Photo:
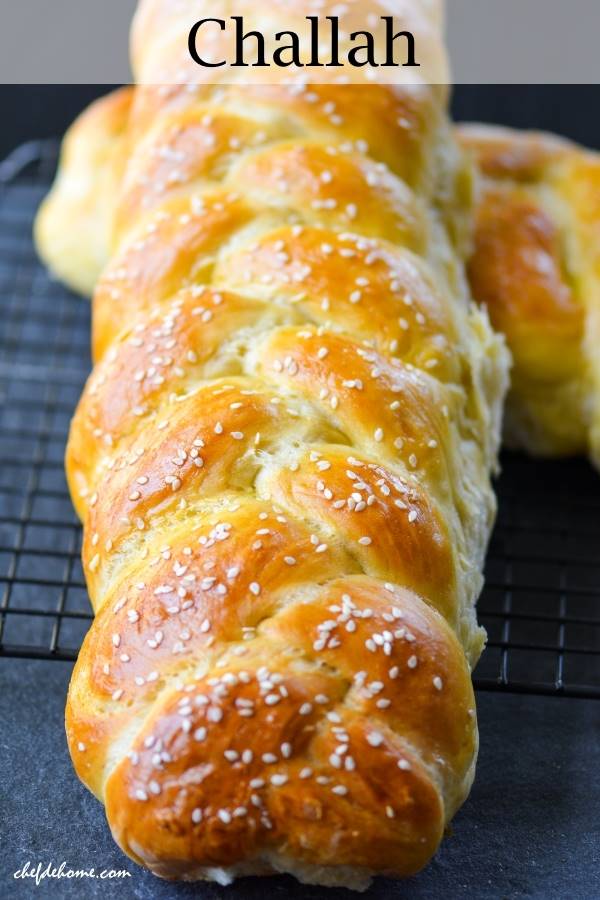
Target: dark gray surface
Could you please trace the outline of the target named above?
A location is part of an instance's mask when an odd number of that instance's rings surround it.
[[[476,784],[469,801],[454,821],[453,832],[427,871],[403,884],[377,879],[366,898],[450,898],[586,898],[600,897],[600,702],[484,693],[478,697],[482,749]],[[0,844],[0,897],[102,898],[106,897],[186,900],[193,897],[254,900],[267,894],[271,897],[338,900],[357,896],[341,890],[328,891],[296,885],[291,878],[246,879],[227,889],[211,885],[174,885],[157,880],[124,857],[112,842],[100,805],[77,781],[70,767],[62,725],[64,699],[71,668],[69,664],[0,659],[0,713],[1,733],[0,782],[2,837]],[[124,881],[77,880],[44,880],[38,888],[32,881],[16,881],[12,874],[28,860],[35,865],[66,861],[71,868],[127,868],[133,876]]]

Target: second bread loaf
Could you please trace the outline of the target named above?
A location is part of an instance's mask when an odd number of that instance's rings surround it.
[[[514,361],[505,424],[506,442],[535,454],[554,456],[584,453],[600,467],[600,156],[552,135],[484,126],[463,126],[459,132],[463,146],[473,153],[481,174],[480,195],[475,217],[475,247],[468,267],[474,297],[488,307],[493,324],[506,336]]]

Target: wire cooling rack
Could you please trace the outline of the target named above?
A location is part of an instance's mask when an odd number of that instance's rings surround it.
[[[37,261],[30,232],[35,211],[48,188],[56,163],[56,144],[36,142],[22,146],[0,165],[0,656],[73,660],[92,617],[79,558],[81,533],[70,503],[63,473],[63,456],[68,424],[89,367],[89,305],[52,280]],[[600,698],[600,477],[584,462],[540,463],[507,454],[498,486],[500,512],[488,558],[486,587],[479,606],[480,619],[489,634],[488,647],[476,671],[477,688]]]

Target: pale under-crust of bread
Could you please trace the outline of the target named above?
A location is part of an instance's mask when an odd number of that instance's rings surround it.
[[[102,98],[91,105],[70,129],[63,144],[58,174],[51,191],[45,199],[37,215],[35,226],[35,240],[39,254],[55,276],[81,295],[91,296],[99,276],[110,255],[113,220],[125,158],[126,129],[133,92],[131,88],[123,88]]]

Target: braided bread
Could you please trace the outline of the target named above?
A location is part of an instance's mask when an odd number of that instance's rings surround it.
[[[71,426],[66,463],[72,497],[84,524],[83,565],[96,616],[74,670],[65,717],[70,751],[80,779],[104,802],[112,833],[124,851],[162,877],[229,881],[237,875],[288,872],[307,882],[363,887],[373,872],[407,876],[426,864],[472,783],[478,735],[470,673],[484,642],[473,611],[495,506],[488,476],[495,463],[508,360],[503,343],[468,297],[462,263],[469,217],[469,171],[447,125],[445,88],[322,84],[299,87],[207,85],[135,88],[124,141],[127,161],[114,214],[113,254],[96,287],[93,304],[94,367]],[[146,79],[155,52],[162,61],[179,12],[148,1],[138,18]],[[61,187],[46,209],[49,223],[70,173],[65,159]],[[432,4],[413,3],[421,16]]]
[[[600,467],[600,254],[600,157],[567,141],[548,135],[481,126],[463,126],[458,132],[464,147],[473,152],[482,175],[481,197],[476,214],[475,247],[468,269],[475,298],[487,305],[493,324],[506,336],[514,361],[505,425],[506,442],[535,454],[558,455],[585,453]]]

